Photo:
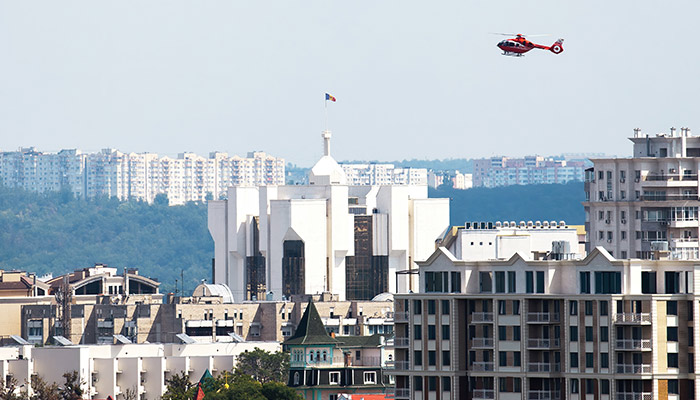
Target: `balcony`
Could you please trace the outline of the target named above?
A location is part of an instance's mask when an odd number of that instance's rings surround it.
[[[487,400],[494,399],[495,397],[495,391],[492,389],[474,389],[472,392],[472,399],[475,400]]]
[[[396,388],[394,391],[394,398],[410,398],[411,394],[411,390],[408,388]]]
[[[614,315],[614,322],[621,324],[651,324],[651,315],[648,313],[618,313]]]
[[[560,339],[557,338],[553,339],[539,339],[528,339],[527,347],[533,349],[547,349],[558,348],[560,345]]]
[[[528,392],[528,400],[556,400],[561,399],[561,391],[539,390],[532,390]]]
[[[671,239],[671,248],[698,248],[700,244],[697,238],[677,238],[675,239]],[[698,221],[694,221],[694,225],[697,227]]]
[[[560,317],[559,313],[537,312],[530,312],[527,316],[527,323],[554,323],[560,321]]]
[[[541,362],[529,362],[528,365],[528,372],[542,372],[546,373],[553,372],[559,372],[561,369],[560,364],[547,363]]]
[[[494,363],[492,362],[473,362],[471,370],[475,372],[483,372],[494,371]]]
[[[651,364],[617,364],[616,367],[616,373],[621,374],[651,374]]]
[[[629,392],[621,392],[616,394],[616,400],[652,400],[653,398],[652,393],[644,392],[635,392],[637,393]]]
[[[616,339],[615,342],[615,350],[651,350],[651,339]]]
[[[668,194],[664,195],[660,194],[655,194],[644,195],[640,196],[640,200],[645,201],[696,201],[700,200],[697,193],[693,194]]]
[[[471,342],[472,344],[472,348],[480,348],[478,349],[493,348],[494,346],[494,342],[493,338],[473,338]]]
[[[408,347],[410,343],[410,338],[406,337],[395,337],[394,340],[394,347]]]
[[[472,315],[472,323],[489,323],[493,322],[493,312],[473,312]]]
[[[409,320],[409,313],[404,311],[399,311],[394,313],[394,321],[397,322],[408,322]]]

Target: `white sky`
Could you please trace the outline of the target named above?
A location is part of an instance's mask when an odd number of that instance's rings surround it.
[[[322,152],[320,133],[324,126],[324,91],[335,95],[339,102],[328,105],[335,159],[374,159],[437,158],[587,152],[630,155],[632,128],[639,127],[647,133],[666,132],[670,126],[700,129],[698,100],[700,56],[695,41],[700,4],[697,0],[677,1],[562,1],[460,0],[426,1],[255,0],[39,1],[0,1],[0,146],[4,151],[32,145],[48,151],[74,147],[92,151],[110,146],[125,151],[152,151],[167,155],[190,150],[204,155],[214,150],[240,154],[261,149],[306,167],[312,165]],[[558,36],[565,39],[562,55],[534,50],[523,58],[503,57],[495,44],[503,38],[488,32],[551,33],[550,37],[532,39],[550,45]]]

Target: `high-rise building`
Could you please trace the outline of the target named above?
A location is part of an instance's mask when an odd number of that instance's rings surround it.
[[[690,129],[682,128],[679,133],[673,128],[669,134],[648,135],[635,128],[634,136],[630,139],[633,143],[633,158],[592,159],[594,166],[586,171],[585,200],[587,241],[589,249],[600,246],[616,257],[650,259],[659,251],[668,251],[671,259],[699,259],[700,221],[698,217],[699,195],[698,171],[700,167],[700,137],[690,136]]]
[[[428,182],[428,173],[426,168],[398,168],[391,164],[380,164],[376,163],[362,164],[349,164],[343,163],[341,165],[346,177],[347,184],[352,186],[359,185],[426,185]]]
[[[209,202],[208,226],[215,243],[213,282],[227,284],[236,300],[271,297],[276,300],[298,294],[334,293],[339,295],[341,300],[368,300],[381,293],[409,290],[415,286],[415,277],[407,272],[415,267],[415,261],[427,258],[434,250],[434,243],[449,225],[449,199],[428,199],[427,185],[349,185],[344,171],[330,155],[330,131],[323,132],[324,155],[309,172],[309,185],[230,187],[227,200]]]
[[[207,158],[191,153],[180,153],[177,158],[161,157],[154,153],[122,153],[113,149],[104,149],[97,153],[84,153],[79,150],[62,150],[57,153],[42,153],[33,148],[24,148],[19,151],[0,153],[0,178],[4,186],[18,187],[37,192],[56,191],[69,189],[77,198],[116,197],[121,200],[138,199],[152,203],[158,194],[166,194],[171,205],[183,204],[190,201],[204,201],[208,198],[220,198],[226,195],[227,188],[232,186],[284,185],[285,161],[261,152],[248,153],[246,158],[215,152]]]
[[[695,372],[700,366],[693,344],[700,340],[700,308],[695,295],[700,289],[696,274],[700,273],[696,260],[617,260],[601,247],[596,248],[583,260],[528,260],[517,254],[506,260],[459,261],[446,247],[440,247],[424,262],[420,262],[420,292],[395,294],[395,398],[400,399],[609,399],[697,399],[699,388]]]
[[[515,185],[544,184],[559,184],[574,181],[584,181],[585,162],[581,160],[567,160],[550,157],[534,156],[527,156],[523,158],[494,157],[487,159],[474,160],[473,175],[473,187],[495,187]]]

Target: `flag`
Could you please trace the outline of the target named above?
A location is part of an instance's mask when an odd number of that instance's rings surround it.
[[[203,400],[205,396],[205,394],[203,390],[202,389],[201,384],[202,383],[198,384],[198,387],[195,399],[193,400]]]
[[[336,102],[336,98],[333,96],[327,93],[325,93],[325,100],[327,101],[329,100],[333,102]]]

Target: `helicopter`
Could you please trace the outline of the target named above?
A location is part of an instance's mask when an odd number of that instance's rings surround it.
[[[506,34],[496,33],[500,35],[511,36],[515,35],[515,38],[506,39],[501,41],[496,45],[503,51],[503,55],[520,57],[529,51],[535,48],[539,49],[548,50],[555,54],[560,54],[563,50],[563,39],[558,39],[555,43],[550,46],[547,46],[534,43],[525,38],[528,36],[545,36],[542,35]]]

